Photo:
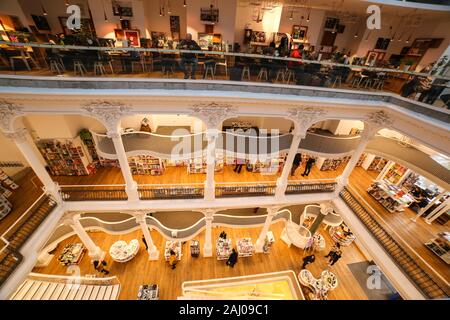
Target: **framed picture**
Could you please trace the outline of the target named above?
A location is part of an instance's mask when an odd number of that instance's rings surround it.
[[[261,31],[252,31],[251,38],[251,42],[260,43],[266,43],[266,33]]]
[[[366,58],[365,65],[369,66],[373,66],[376,62],[383,59],[385,55],[385,53],[384,52],[370,51],[369,51]]]
[[[178,16],[170,16],[170,28],[173,40],[179,40],[180,38],[180,17]]]
[[[50,31],[51,29],[45,16],[31,15],[32,18],[38,30]]]
[[[252,29],[245,29],[244,34],[244,39],[243,43],[246,44],[250,43],[252,38]]]
[[[387,50],[388,47],[391,41],[391,39],[389,38],[383,38],[379,37],[377,41],[375,47],[375,49],[383,50]]]
[[[305,40],[306,38],[308,28],[309,27],[305,26],[294,25],[293,28],[292,34],[292,38],[295,40]]]
[[[129,43],[129,46],[138,47],[140,47],[140,38],[139,31],[137,30],[124,30],[124,35],[125,39],[127,39]]]
[[[219,9],[211,6],[212,7],[205,8],[201,8],[200,11],[200,18],[201,22],[209,24],[214,24],[219,22]]]
[[[345,25],[338,24],[337,29],[337,33],[341,33],[340,34],[344,33],[345,27]]]
[[[114,32],[115,32],[115,36],[116,40],[121,41],[123,41],[125,38],[124,30],[120,29],[115,29]]]
[[[125,2],[113,1],[112,9],[113,11],[113,15],[116,16],[129,17],[133,17],[133,14],[131,1],[127,2]]]

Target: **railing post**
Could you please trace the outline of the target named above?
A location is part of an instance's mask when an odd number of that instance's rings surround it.
[[[206,225],[205,234],[205,241],[203,249],[203,256],[206,257],[212,257],[212,247],[213,249],[212,242],[212,222],[214,218],[214,215],[215,211],[211,209],[207,209],[202,212],[205,216]]]
[[[277,180],[276,185],[275,198],[278,199],[284,198],[288,183],[288,178],[290,174],[295,156],[297,154],[299,146],[301,139],[305,138],[307,132],[302,132],[298,129],[293,131],[293,136],[289,151],[283,168],[281,176]]]
[[[86,247],[88,251],[88,255],[89,255],[92,261],[99,260],[97,261],[102,261],[106,255],[104,251],[103,251],[95,244],[79,221],[81,215],[77,214],[78,215],[70,216],[66,217],[63,221],[64,224],[71,226],[74,231]]]
[[[425,218],[425,222],[429,224],[437,218],[448,210],[450,205],[450,198],[448,198],[436,208]]]
[[[264,248],[266,236],[272,222],[273,218],[277,213],[279,209],[279,207],[271,207],[267,208],[267,217],[265,221],[264,225],[256,242],[255,249],[256,253],[260,253],[264,252],[263,248]]]
[[[339,192],[343,189],[346,185],[347,187],[350,174],[352,173],[365,149],[368,143],[380,129],[380,127],[371,124],[365,123],[365,128],[361,135],[361,139],[359,144],[353,153],[350,159],[342,173],[337,179],[337,184],[335,192],[336,196],[338,196]]]
[[[207,149],[207,170],[205,184],[204,199],[212,202],[215,198],[215,162],[216,158],[215,154],[216,150],[216,144],[217,138],[219,134],[219,129],[207,129],[206,137],[208,142]]]
[[[149,260],[158,260],[159,258],[160,253],[157,249],[153,242],[149,229],[149,228],[146,222],[146,214],[144,213],[140,213],[136,215],[136,222],[140,225],[141,231],[142,231],[147,244],[147,251],[149,255]]]
[[[22,129],[10,132],[5,132],[4,135],[8,138],[13,140],[17,147],[20,151],[44,186],[45,191],[52,195],[56,202],[62,203],[62,198],[60,194],[60,189],[57,183],[53,181],[51,177],[48,173],[38,157],[32,145],[29,141],[27,129]]]

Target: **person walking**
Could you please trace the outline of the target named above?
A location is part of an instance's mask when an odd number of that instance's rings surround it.
[[[177,261],[178,262],[176,254],[173,250],[170,250],[169,263],[169,264],[173,270],[174,269],[176,268]]]
[[[195,53],[181,53],[181,57],[180,66],[184,73],[184,79],[189,79],[187,78],[195,79],[195,74],[198,63],[198,60]],[[186,33],[186,38],[180,41],[178,48],[182,50],[191,50],[200,51],[201,49],[197,43],[192,38],[192,34]],[[189,65],[191,66],[190,75],[187,68],[187,67]]]
[[[330,261],[328,265],[331,266],[332,266],[342,257],[342,253],[341,250],[338,249],[338,250],[334,252],[334,253],[331,257]]]
[[[305,166],[305,170],[304,170],[303,174],[300,174],[304,177],[305,176],[308,176],[314,163],[315,163],[315,159],[312,157],[310,157],[307,161]]]
[[[336,251],[338,251],[340,248],[340,244],[336,242],[330,250],[328,254],[324,257],[329,258],[330,258],[330,261],[332,256]]]
[[[144,235],[142,235],[142,241],[144,244],[147,251],[148,251],[148,244],[147,243]]]
[[[307,265],[308,265],[314,262],[315,260],[315,255],[313,254],[311,255],[306,256],[303,258],[303,262],[302,269],[305,269]]]
[[[99,271],[97,272],[104,273],[106,275],[110,274],[109,273],[109,271],[104,268],[107,264],[103,259],[100,263],[98,260],[94,260],[93,263],[95,270]]]
[[[234,266],[237,262],[238,258],[238,254],[234,248],[233,248],[231,253],[226,263],[226,265],[230,266],[230,267],[234,268]]]
[[[245,164],[245,160],[241,158],[237,158],[236,161],[236,165],[233,171],[239,174],[240,174],[241,170],[242,170],[242,166]]]
[[[294,158],[293,163],[291,170],[291,174],[289,175],[294,176],[295,174],[295,172],[297,169],[301,164],[302,158],[301,153],[297,153]]]

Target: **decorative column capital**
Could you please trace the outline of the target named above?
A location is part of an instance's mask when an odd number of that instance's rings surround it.
[[[80,214],[74,214],[71,212],[67,212],[62,218],[62,223],[66,225],[73,226],[75,225],[75,220],[77,220],[80,218]]]
[[[12,140],[17,143],[23,143],[27,141],[28,133],[28,131],[24,128],[14,131],[6,132],[3,133],[5,137]]]
[[[200,103],[195,105],[191,107],[191,115],[197,117],[203,121],[206,125],[208,129],[218,129],[225,119],[233,117],[237,115],[237,108],[229,104],[212,102],[210,103]]]
[[[131,108],[123,103],[119,101],[114,101],[97,100],[89,102],[82,107],[88,115],[99,120],[106,128],[108,133],[108,136],[112,135],[119,134],[119,127],[121,118],[125,115],[131,113]]]
[[[292,108],[288,109],[287,113],[287,117],[295,122],[298,127],[296,130],[297,134],[303,139],[306,135],[307,129],[315,123],[319,121],[325,117],[329,112],[323,108],[319,107],[305,106],[299,106]]]
[[[379,111],[371,112],[366,115],[365,120],[366,123],[370,124],[373,129],[378,128],[377,131],[385,127],[389,128],[393,125],[394,121],[392,117],[388,112],[381,110]]]
[[[211,129],[207,129],[206,132],[206,140],[207,138],[208,142],[212,142],[212,140],[217,139],[219,135],[220,131],[219,129],[215,128]]]
[[[205,216],[206,221],[212,221],[213,219],[214,213],[215,215],[216,210],[212,209],[204,209],[202,212]]]
[[[12,131],[13,129],[13,120],[17,117],[24,114],[23,109],[23,108],[14,103],[4,99],[0,99],[0,129],[5,132]]]
[[[275,207],[270,207],[266,208],[267,212],[268,217],[269,216],[273,216],[271,217],[275,216],[278,212],[280,208],[279,206],[273,206]]]
[[[363,141],[367,141],[371,139],[380,129],[382,129],[381,127],[372,123],[367,123],[367,121],[364,125],[364,129],[361,135],[362,142]]]

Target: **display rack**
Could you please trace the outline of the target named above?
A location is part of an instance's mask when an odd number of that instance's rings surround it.
[[[0,170],[0,186],[2,186],[10,190],[16,190],[19,186],[14,182],[12,178],[10,178],[1,168]],[[4,194],[6,197],[10,197],[8,196]],[[11,194],[10,192],[9,194]]]
[[[268,159],[265,161],[261,161],[257,160],[253,165],[253,170],[251,170],[255,173],[272,174],[280,172],[282,170],[284,163],[285,157],[280,155],[279,157],[275,158]]]
[[[366,152],[365,154],[364,152],[360,157],[356,165],[357,167],[362,166],[363,163],[367,156]]]
[[[217,241],[216,246],[217,261],[218,260],[223,260],[228,259],[232,252],[232,241],[230,238],[226,239],[220,237]]]
[[[376,156],[375,157],[370,164],[367,169],[369,171],[374,171],[381,172],[385,166],[387,164],[388,160],[381,158],[383,157]]]
[[[165,169],[164,164],[161,159],[150,156],[136,156],[132,157],[128,157],[128,160],[131,172],[136,175],[162,175]]]
[[[102,167],[107,167],[105,168],[112,167],[116,167],[120,168],[120,164],[118,160],[116,159],[107,159],[100,156],[99,159],[101,168]]]
[[[367,192],[376,200],[387,210],[392,213],[398,211],[404,211],[404,208],[410,205],[414,200],[413,198],[406,193],[400,188],[396,186],[392,185],[388,185],[382,182],[376,181],[368,188]]]
[[[384,177],[383,180],[387,182],[388,183],[396,184],[399,183],[399,182],[406,173],[408,169],[398,164],[396,164],[390,168]]]
[[[340,244],[342,246],[349,246],[356,238],[356,237],[351,231],[345,223],[343,223],[339,226],[330,228],[329,233],[333,241]]]
[[[322,171],[332,171],[336,170],[342,165],[347,163],[350,158],[348,155],[347,157],[339,158],[331,158],[327,159],[327,158],[318,157],[317,161],[316,162],[317,167]]]
[[[198,158],[189,159],[187,163],[187,172],[190,174],[195,174],[197,173],[206,174],[207,166],[207,161],[206,157],[200,157]],[[222,173],[224,169],[224,161],[223,154],[221,153],[216,153],[215,160],[215,172],[218,173]]]
[[[76,265],[80,263],[84,254],[85,250],[84,244],[80,243],[76,243],[74,244],[69,244],[65,246],[58,258],[58,260],[61,264],[66,266],[69,265]]]
[[[7,216],[12,210],[12,205],[8,200],[7,198],[2,195],[0,195],[0,220],[1,220]]]
[[[145,284],[140,286],[138,291],[137,300],[159,300],[159,286],[156,284],[148,284],[150,285]]]
[[[190,244],[190,248],[191,256],[194,257],[199,257],[200,253],[200,245],[198,240],[191,240]]]
[[[59,176],[77,176],[88,175],[95,172],[95,166],[90,163],[83,149],[81,139],[78,137],[72,140],[67,139],[63,140],[50,139],[46,140],[40,140],[36,143],[38,148],[45,160],[52,175]]]
[[[439,232],[436,237],[425,243],[425,246],[438,256],[445,262],[450,265],[450,232]]]
[[[240,238],[242,239],[237,239],[237,249],[239,257],[248,257],[253,255],[255,251],[255,248],[252,242],[251,238]]]
[[[181,260],[182,255],[181,248],[181,242],[179,241],[166,241],[165,246],[165,260],[168,261],[169,261],[170,255],[170,251],[173,250],[175,252],[177,260]]]
[[[97,151],[92,135],[90,131],[86,129],[84,129],[80,131],[79,135],[91,158],[93,163],[98,164],[100,164],[100,158],[98,155]]]

